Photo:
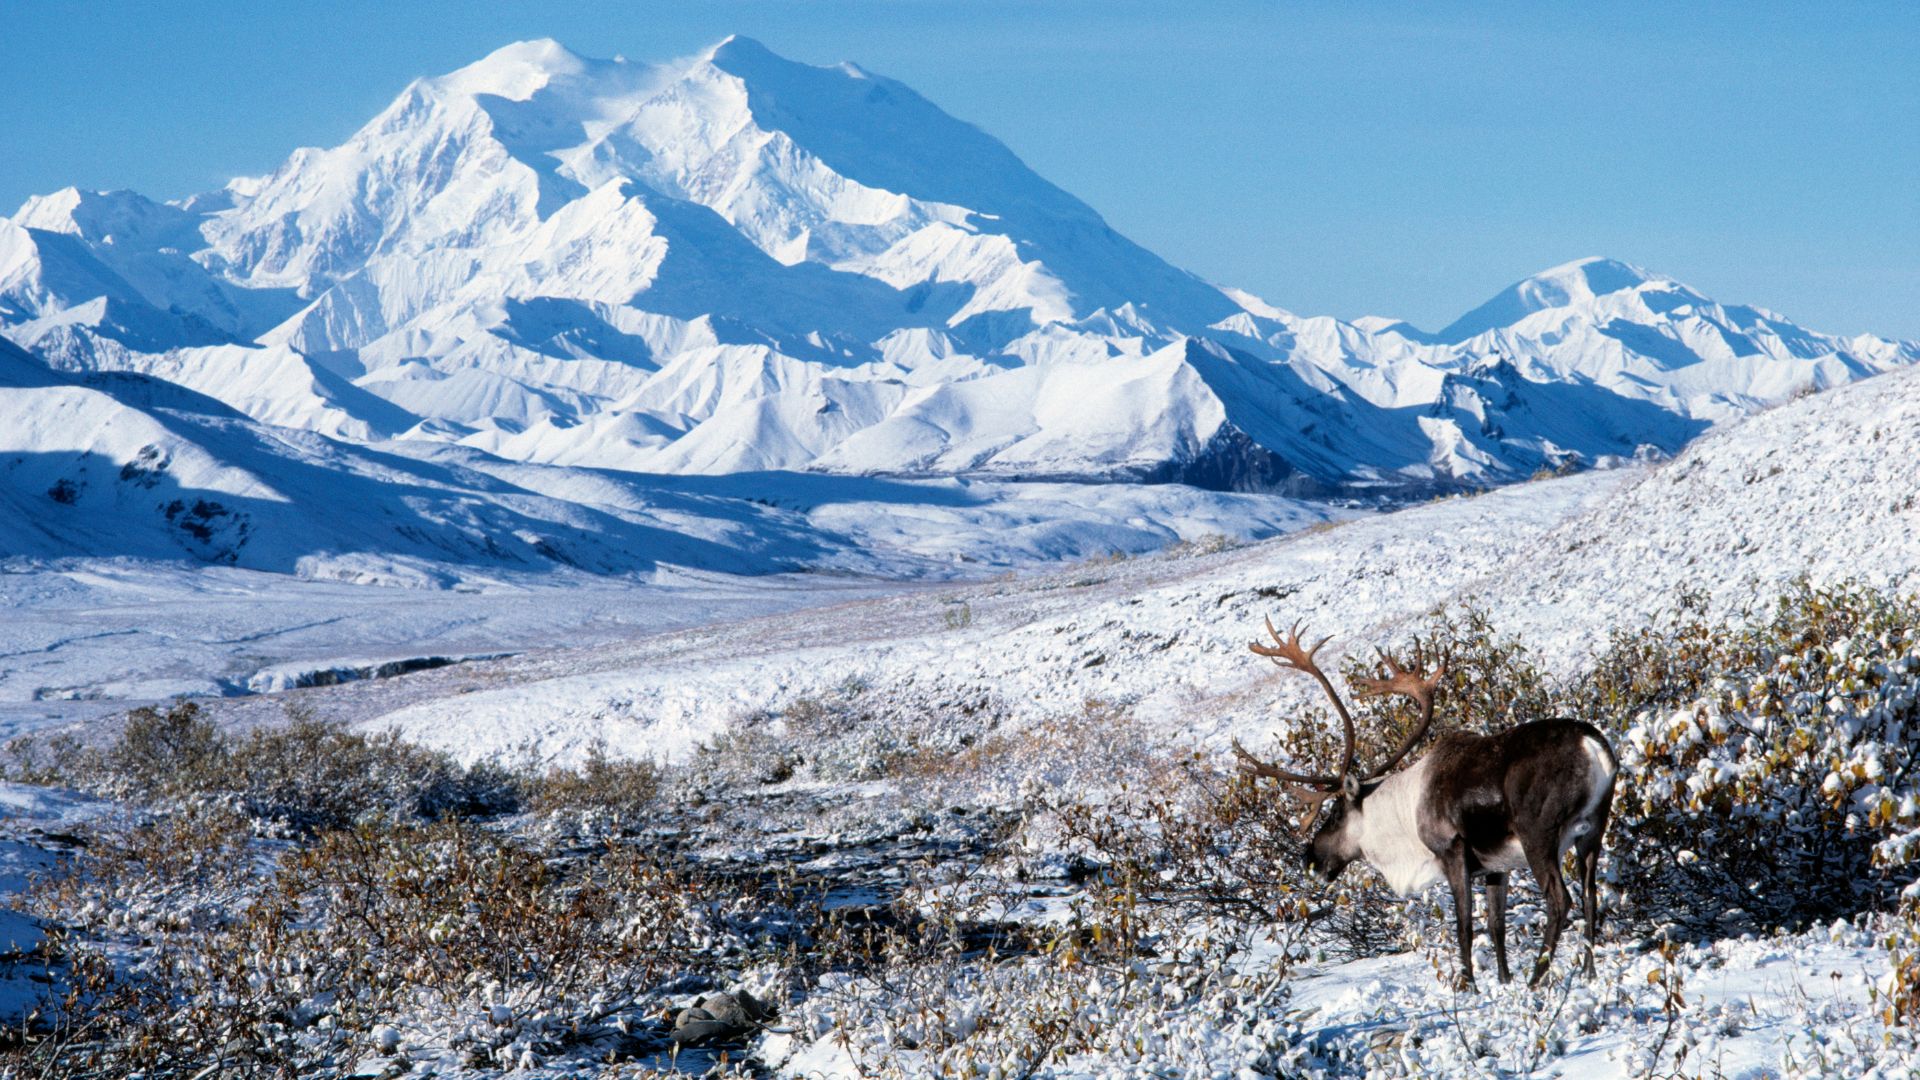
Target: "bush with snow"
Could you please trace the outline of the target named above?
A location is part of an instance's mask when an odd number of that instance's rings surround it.
[[[144,707],[131,711],[116,741],[101,749],[23,737],[9,744],[9,778],[58,784],[147,805],[212,800],[225,802],[270,829],[308,833],[374,819],[409,820],[496,813],[515,807],[525,782],[543,777],[517,777],[493,765],[463,766],[446,754],[414,746],[391,734],[363,734],[292,711],[286,724],[233,735],[211,723],[192,700],[182,700],[166,708]]]
[[[619,1028],[648,1022],[664,1003],[658,991],[715,942],[703,891],[668,864],[639,846],[625,846],[589,863],[556,861],[547,853],[493,831],[456,821],[426,825],[368,824],[325,832],[301,845],[253,840],[241,818],[196,816],[160,819],[88,852],[75,872],[38,892],[35,911],[60,927],[65,956],[100,977],[47,1016],[47,1037],[23,1043],[8,1064],[60,1074],[187,1075],[220,1057],[268,1076],[292,1071],[336,1075],[365,1053],[397,1053],[403,1039],[427,1058],[484,1066],[620,1044]]]
[[[1866,911],[1890,910],[1920,865],[1920,647],[1920,603],[1858,587],[1815,588],[1802,583],[1762,615],[1731,624],[1709,620],[1696,604],[1685,604],[1660,624],[1617,637],[1589,677],[1574,682],[1568,703],[1611,729],[1620,761],[1607,879],[1620,909],[1638,922],[1730,931],[1801,925]]]

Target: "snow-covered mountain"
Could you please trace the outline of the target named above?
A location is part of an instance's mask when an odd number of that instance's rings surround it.
[[[524,587],[530,574],[576,583],[580,573],[654,582],[665,567],[737,574],[807,571],[891,577],[944,576],[957,568],[1082,558],[1161,547],[1182,539],[1264,536],[1326,520],[1338,511],[1270,496],[1111,484],[1088,494],[1077,485],[988,483],[755,473],[720,477],[664,477],[509,461],[469,447],[419,439],[356,443],[254,420],[205,394],[135,371],[54,371],[0,338],[0,557],[23,557],[28,568],[104,559],[201,564],[291,575],[315,581],[473,589]]]
[[[1182,481],[1210,488],[1301,493],[1492,483],[1555,466],[1674,450],[1709,425],[1789,396],[1920,360],[1920,343],[1820,335],[1760,309],[1720,305],[1673,281],[1618,262],[1589,258],[1524,280],[1435,335],[1386,319],[1301,318],[1177,269],[1113,231],[1093,209],[1035,174],[1003,145],[895,82],[850,64],[820,68],[788,61],[741,37],[686,60],[656,65],[582,58],[550,40],[514,44],[449,75],[417,81],[341,147],[297,150],[275,172],[169,205],[128,192],[62,192],[32,199],[0,227],[0,331],[59,369],[140,371],[212,397],[254,419],[352,441],[454,444],[513,461],[675,474],[807,469],[840,473]]]

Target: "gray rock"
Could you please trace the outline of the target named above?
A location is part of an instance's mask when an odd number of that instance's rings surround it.
[[[777,1015],[770,1005],[760,1001],[748,991],[739,990],[703,996],[676,1016],[672,1038],[675,1045],[696,1047],[740,1040],[754,1032]]]

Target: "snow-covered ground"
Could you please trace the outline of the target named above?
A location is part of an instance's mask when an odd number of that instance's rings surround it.
[[[1141,714],[1183,737],[1237,724],[1237,731],[1261,723],[1270,679],[1244,650],[1264,614],[1310,616],[1316,625],[1363,643],[1496,575],[1572,514],[1634,478],[1627,472],[1594,474],[1366,518],[1255,547],[1209,555],[1090,560],[1065,570],[717,627],[547,658],[538,670],[522,670],[514,661],[437,674],[450,697],[412,701],[391,711],[363,701],[354,710],[368,728],[394,727],[409,737],[471,757],[531,746],[566,761],[596,741],[623,753],[677,759],[742,718],[856,680],[876,691],[958,701],[985,695],[1003,701],[1016,722],[1038,722],[1076,710],[1090,696],[1131,701]]]
[[[1434,956],[1451,945],[1430,948],[1338,964],[1304,964],[1281,972],[1260,948],[1240,955],[1238,977],[1196,988],[1166,979],[1157,1006],[1111,1007],[1104,1014],[1106,1052],[1075,1053],[1042,1074],[1055,1080],[1170,1077],[1554,1077],[1581,1080],[1674,1076],[1761,1080],[1790,1076],[1904,1076],[1915,1063],[1911,1053],[1886,1046],[1873,993],[1888,971],[1886,956],[1871,928],[1842,923],[1805,932],[1676,946],[1669,957],[1638,943],[1600,947],[1592,980],[1569,971],[1537,989],[1488,981],[1464,993],[1448,984],[1451,961]],[[805,1080],[862,1076],[875,1062],[832,1039],[807,1040],[774,1034],[760,1048],[779,1076]],[[915,1075],[915,1065],[893,1060],[888,1075]],[[1509,948],[1533,945],[1514,934]]]
[[[1158,550],[1179,543],[1234,543],[1349,516],[1353,511],[1276,497],[1161,486],[867,480],[797,476],[691,481],[709,490],[705,524],[724,529],[733,514],[751,542],[739,557],[765,567],[804,566],[805,572],[727,574],[660,563],[644,571],[598,576],[560,567],[538,573],[490,565],[362,559],[354,563],[383,585],[178,561],[126,558],[11,559],[0,567],[0,734],[178,695],[234,694],[297,685],[309,673],[435,658],[460,658],[620,642],[665,631],[926,588],[941,580],[985,577],[1058,561]],[[266,538],[255,550],[297,550],[301,537]],[[643,567],[663,549],[644,546],[618,554]],[[97,530],[111,533],[116,519],[110,508],[95,516]],[[787,541],[803,533],[812,539],[799,548]],[[404,587],[410,581],[451,587]]]
[[[644,583],[580,578],[563,583],[531,581],[468,591],[397,588],[315,581],[245,570],[93,561],[76,565],[0,573],[0,603],[8,612],[0,628],[0,731],[13,732],[122,711],[134,704],[183,695],[222,695],[293,686],[314,673],[432,658],[456,659],[550,649],[559,641],[576,648],[674,629],[901,591],[912,586],[898,582],[820,575],[772,575],[750,578],[669,570]]]
[[[1798,934],[1684,945],[1670,963],[1636,944],[1598,949],[1593,980],[1568,974],[1537,990],[1488,982],[1473,994],[1458,994],[1437,975],[1431,956],[1417,952],[1310,969],[1296,977],[1289,1001],[1310,1045],[1352,1051],[1363,1045],[1375,1054],[1370,1071],[1391,1075],[1619,1077],[1672,1073],[1758,1079],[1795,1073],[1820,1075],[1873,1061],[1877,1051],[1872,991],[1887,974],[1887,955],[1871,931],[1844,925]],[[1679,1006],[1666,1008],[1666,983],[1650,977],[1678,975]],[[1525,956],[1535,940],[1513,933],[1508,944]]]
[[[858,678],[877,686],[912,685],[927,693],[990,691],[1028,722],[1063,712],[1090,696],[1124,699],[1181,734],[1256,733],[1300,686],[1273,679],[1242,650],[1265,616],[1306,619],[1347,648],[1389,643],[1436,606],[1471,602],[1563,671],[1621,627],[1674,603],[1682,588],[1706,589],[1724,611],[1769,599],[1797,575],[1912,589],[1920,555],[1920,398],[1913,375],[1899,373],[1798,401],[1706,437],[1670,464],[1580,475],[1372,515],[1216,553],[1073,561],[1067,568],[934,589],[814,574],[748,578],[672,571],[640,585],[592,579],[504,582],[479,592],[363,588],[238,571],[102,562],[0,574],[9,616],[0,632],[0,698],[12,725],[101,713],[120,700],[287,685],[306,671],[418,658],[523,653],[528,655],[300,695],[318,710],[484,755],[531,742],[563,758],[598,738],[627,753],[673,758],[743,715]],[[1264,524],[1255,515],[1208,514],[1224,497],[1175,488],[1055,485],[1033,503],[821,504],[808,510],[881,550],[909,551],[967,574],[970,559],[1001,544],[1036,555],[1138,550],[1184,535],[1246,535]],[[1191,500],[1168,513],[1181,529],[1152,530],[1146,498]],[[1283,502],[1265,527],[1297,527],[1310,512]],[[225,706],[242,714],[278,710],[278,699],[238,699]],[[905,589],[864,605],[846,602]],[[1063,506],[1084,517],[1063,525]]]
[[[34,879],[53,871],[62,853],[71,850],[74,830],[111,812],[111,804],[64,790],[0,782],[0,905],[8,905],[0,910],[0,1015],[16,1019],[44,997],[46,962],[34,953],[47,937],[38,922],[13,909],[17,895],[27,889]]]

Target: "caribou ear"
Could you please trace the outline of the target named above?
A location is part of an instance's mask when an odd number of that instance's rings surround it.
[[[1361,782],[1358,776],[1349,773],[1343,778],[1341,792],[1350,802],[1359,799]]]

